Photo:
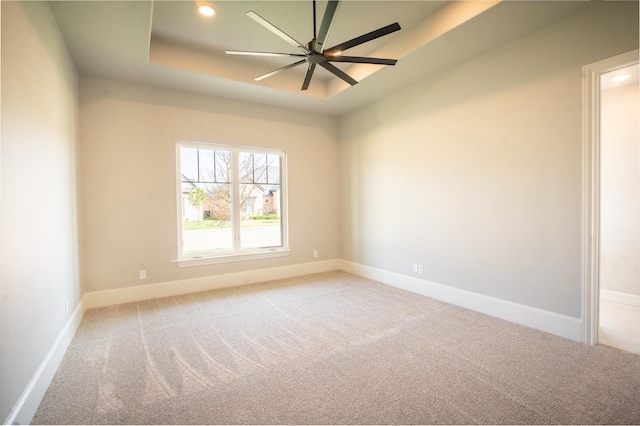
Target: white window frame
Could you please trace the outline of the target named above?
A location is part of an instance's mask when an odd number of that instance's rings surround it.
[[[192,141],[179,140],[176,144],[176,171],[177,241],[177,259],[172,261],[181,267],[193,266],[251,260],[285,256],[290,254],[288,235],[287,182],[287,156],[285,150]],[[183,254],[182,205],[182,182],[180,152],[181,147],[205,149],[222,150],[231,152],[232,162],[232,176],[231,180],[232,202],[232,222],[233,248],[230,250],[189,255]],[[240,240],[241,226],[241,213],[240,208],[234,205],[239,198],[240,177],[239,152],[245,152],[261,154],[279,155],[281,160],[280,169],[281,234],[282,238],[282,245],[277,247],[242,249]]]

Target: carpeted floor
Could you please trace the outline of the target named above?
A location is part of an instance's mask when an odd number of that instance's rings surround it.
[[[127,304],[88,311],[57,373],[32,421],[37,424],[496,424],[640,424],[640,356],[606,347],[590,347],[337,271],[254,285]]]

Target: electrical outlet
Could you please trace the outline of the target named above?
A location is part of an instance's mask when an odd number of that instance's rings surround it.
[[[142,279],[146,279],[146,270],[140,270],[139,273],[139,279],[144,280]]]
[[[318,256],[318,251],[316,250],[314,250],[313,255],[314,258],[317,258]]]
[[[419,264],[415,263],[413,265],[413,272],[418,272],[418,265]]]
[[[421,275],[424,271],[423,266],[424,265],[420,264],[418,266],[418,271]]]

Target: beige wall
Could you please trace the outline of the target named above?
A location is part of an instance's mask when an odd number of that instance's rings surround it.
[[[81,290],[78,275],[78,241],[76,207],[76,169],[77,79],[74,68],[48,4],[44,2],[2,2],[2,56],[1,87],[2,91],[0,217],[1,230],[0,358],[0,420],[5,421],[80,300]],[[23,424],[31,419],[18,417],[16,421]],[[65,314],[65,301],[69,302],[69,314]]]
[[[84,277],[87,291],[96,291],[303,263],[338,258],[338,167],[337,120],[316,115],[144,86],[94,78],[82,78],[80,86],[80,112],[82,156],[82,193]],[[292,252],[288,257],[183,268],[169,261],[177,259],[176,141],[180,139],[241,145],[285,149],[288,155],[290,244]],[[137,272],[142,269],[147,271],[147,280],[139,280]],[[313,250],[319,250],[319,258],[313,258]]]
[[[640,296],[640,121],[640,96],[638,83],[604,91],[601,95],[601,244],[600,277],[601,289],[608,290]]]
[[[589,9],[434,76],[340,119],[341,226],[341,255],[343,259],[578,318],[581,314],[581,142],[582,66],[638,47],[638,2],[602,2]],[[424,274],[412,273],[412,263],[424,264]]]

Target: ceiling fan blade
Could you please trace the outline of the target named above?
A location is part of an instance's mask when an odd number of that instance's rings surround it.
[[[324,44],[327,38],[333,24],[335,20],[335,18],[340,2],[339,0],[330,0],[327,4],[321,25],[318,32],[315,44],[314,44],[313,48],[316,53],[322,53]]]
[[[309,63],[308,69],[306,74],[305,77],[301,90],[307,90],[309,86],[310,82],[316,66],[316,63]]]
[[[253,11],[250,11],[245,14],[272,32],[290,44],[296,47],[302,49],[306,53],[310,53],[312,52],[302,44],[278,28],[269,22]]]
[[[316,6],[316,0],[313,0],[312,2],[313,14],[313,39],[315,40],[317,37],[317,27]]]
[[[302,64],[306,62],[306,60],[304,59],[289,65],[282,67],[270,72],[263,75],[257,77],[252,80],[256,81],[259,81],[272,76],[280,72],[294,67]]]
[[[361,63],[367,64],[390,65],[395,65],[398,61],[394,59],[372,58],[366,57],[354,57],[348,56],[337,55],[333,56],[328,56],[325,58],[329,61],[338,62]]]
[[[324,61],[326,62],[319,62],[319,65],[331,72],[335,75],[348,83],[353,86],[354,85],[358,83],[357,81],[341,70],[328,62]]]
[[[226,50],[225,53],[228,54],[233,55],[256,56],[279,57],[305,57],[305,54],[292,54],[288,53],[268,52],[244,51]]]
[[[329,54],[334,54],[338,52],[341,52],[367,42],[392,33],[401,29],[400,25],[397,22],[350,40],[325,50],[324,53]]]

